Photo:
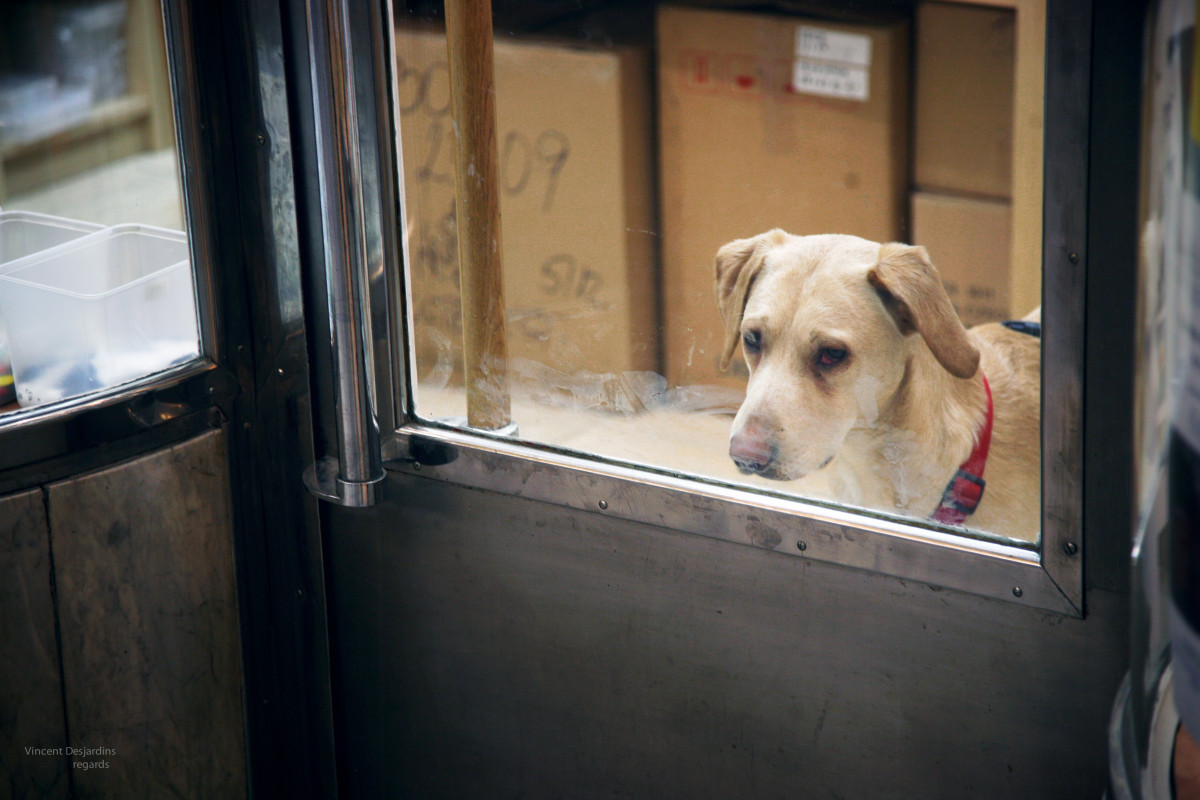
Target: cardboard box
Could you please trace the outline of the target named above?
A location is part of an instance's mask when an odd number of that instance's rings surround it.
[[[497,39],[494,48],[505,297],[511,374],[520,374],[522,359],[565,373],[657,369],[656,248],[653,195],[652,72],[647,51],[633,49],[601,50]],[[396,42],[408,257],[410,261],[418,377],[435,381],[462,375],[462,339],[454,187],[454,167],[446,43],[442,33],[398,28]]]
[[[1012,309],[1010,302],[1010,265],[1012,213],[1009,202],[915,191],[912,196],[912,241],[926,248],[960,317],[967,326],[1024,316],[1034,309]]]
[[[1040,306],[1042,284],[1044,135],[1046,0],[1014,0],[1017,14],[1013,149],[1013,215],[1011,300],[1015,311]]]
[[[1008,197],[1012,195],[1016,19],[1015,10],[941,2],[922,2],[917,6],[915,57],[914,181],[918,189]]]
[[[744,388],[745,366],[739,357],[728,374],[718,369],[724,334],[713,289],[713,259],[721,244],[779,227],[796,234],[847,233],[882,241],[901,239],[908,193],[908,29],[906,21],[875,25],[849,25],[788,16],[661,8],[658,17],[660,133],[663,241],[665,358],[668,381],[675,385],[716,383]]]

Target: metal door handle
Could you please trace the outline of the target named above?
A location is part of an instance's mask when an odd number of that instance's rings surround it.
[[[312,99],[317,135],[317,157],[328,306],[334,385],[338,457],[327,456],[305,470],[304,481],[309,490],[323,499],[345,506],[362,507],[378,502],[384,476],[379,429],[372,384],[373,372],[367,312],[365,225],[353,65],[349,48],[350,22],[347,0],[309,0],[305,5],[313,91]]]

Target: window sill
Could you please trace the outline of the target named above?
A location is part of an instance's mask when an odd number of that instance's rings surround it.
[[[949,588],[1073,616],[1082,616],[1082,599],[1070,596],[1043,567],[1038,549],[1028,544],[971,538],[948,527],[913,524],[764,491],[730,486],[658,470],[606,462],[475,433],[424,425],[407,425],[385,447],[386,466],[391,473],[438,480],[579,509],[768,550],[782,556],[836,564],[926,583],[933,589]]]

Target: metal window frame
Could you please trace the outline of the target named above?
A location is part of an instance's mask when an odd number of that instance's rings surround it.
[[[838,564],[1078,617],[1084,617],[1083,434],[1086,300],[1093,9],[1089,3],[1049,0],[1047,10],[1046,80],[1043,221],[1042,539],[1038,547],[967,536],[948,528],[905,521],[772,492],[747,489],[487,434],[447,427],[416,418],[411,381],[416,370],[410,345],[413,322],[407,275],[400,281],[395,268],[373,276],[371,294],[374,315],[389,302],[404,311],[389,340],[378,338],[385,326],[375,323],[377,353],[393,352],[391,360],[379,360],[379,408],[396,422],[383,442],[385,466],[389,471],[498,492],[776,551],[797,558]],[[378,172],[386,230],[402,230],[400,160],[396,152],[379,154],[380,162],[395,158],[396,170]],[[375,103],[394,106],[394,43],[390,36],[370,48],[376,80]],[[398,121],[389,113],[377,113],[374,120],[379,141],[398,142]],[[403,242],[384,242],[384,263],[404,264]],[[390,4],[382,0],[385,17],[390,23]]]

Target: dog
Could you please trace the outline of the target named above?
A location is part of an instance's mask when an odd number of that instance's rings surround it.
[[[715,257],[716,294],[725,332],[721,366],[727,368],[740,344],[750,373],[745,398],[733,420],[728,453],[742,473],[794,484],[800,494],[979,530],[1018,540],[1037,541],[1040,528],[1040,345],[1038,338],[994,322],[966,330],[955,311],[925,248],[834,234],[795,236],[778,229],[722,246]]]

